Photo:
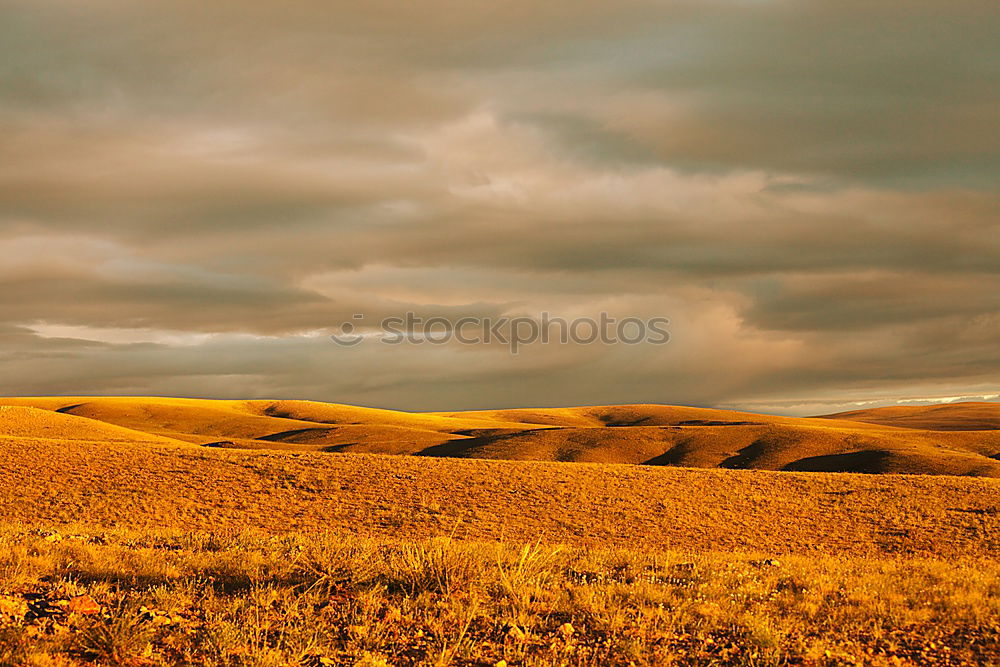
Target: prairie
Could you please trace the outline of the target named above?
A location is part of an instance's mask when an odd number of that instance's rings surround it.
[[[1000,480],[985,474],[939,474],[949,468],[938,461],[933,474],[863,474],[788,470],[789,447],[752,452],[737,466],[711,462],[756,433],[799,433],[794,455],[812,454],[847,434],[860,439],[892,436],[921,453],[930,422],[911,428],[835,418],[798,419],[658,406],[435,414],[404,413],[301,402],[51,398],[2,400],[0,444],[0,666],[169,665],[251,666],[388,665],[979,665],[1000,663]],[[687,430],[692,459],[633,465],[665,445],[650,434],[674,428]],[[990,452],[990,430],[953,430],[952,453]],[[563,440],[598,460],[587,462],[543,440],[527,447],[537,434],[562,432]],[[516,452],[484,448],[522,437]],[[469,452],[441,450],[471,442],[481,449]]]

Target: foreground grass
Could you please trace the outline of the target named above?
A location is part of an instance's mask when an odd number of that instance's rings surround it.
[[[68,529],[53,534],[14,527],[0,531],[0,666],[123,665],[314,666],[327,665],[813,665],[994,664],[1000,659],[1000,565],[996,561],[787,556],[777,560],[754,554],[686,553],[462,542],[441,538],[426,541],[350,540],[327,534],[264,535],[245,531],[228,534]]]

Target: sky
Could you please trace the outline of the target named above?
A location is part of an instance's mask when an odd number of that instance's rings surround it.
[[[994,0],[934,2],[920,0],[476,1],[290,1],[0,0],[0,395],[160,395],[220,398],[297,398],[415,410],[647,403],[717,406],[786,414],[819,414],[865,406],[997,397],[1000,388],[1000,7]],[[670,318],[668,345],[534,344],[514,355],[499,345],[333,344],[328,336],[359,314],[369,323],[408,312],[445,318],[523,316]]]

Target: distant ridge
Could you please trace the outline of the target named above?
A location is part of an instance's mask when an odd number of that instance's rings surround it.
[[[896,406],[844,412],[824,416],[825,418],[849,420],[896,427],[945,431],[998,430],[1000,426],[1000,403],[982,402],[960,402],[947,404],[924,406]]]

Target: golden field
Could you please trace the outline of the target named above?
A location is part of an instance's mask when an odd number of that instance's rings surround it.
[[[175,399],[0,399],[0,665],[724,665],[976,665],[1000,663],[1000,479],[994,479],[996,403],[884,411],[801,419],[663,406],[641,406],[421,414],[292,401],[203,401]],[[936,474],[846,474],[800,463],[826,455],[864,471]]]
[[[253,665],[257,666],[514,665],[994,665],[1000,650],[997,562],[968,559],[958,563],[926,558],[881,560],[842,556],[789,556],[777,559],[752,555],[488,542],[345,539],[323,533],[268,535],[231,530],[218,533],[74,529],[60,534],[9,528],[0,538],[4,589],[0,596],[0,663],[8,665]]]

